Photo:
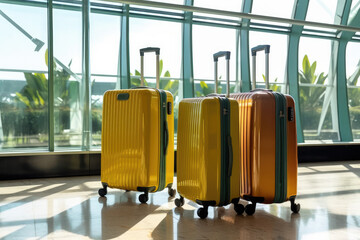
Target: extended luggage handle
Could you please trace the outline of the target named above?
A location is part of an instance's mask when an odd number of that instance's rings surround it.
[[[252,88],[253,90],[256,89],[256,53],[263,50],[265,51],[265,88],[268,89],[269,89],[269,61],[270,45],[259,45],[252,48],[251,47],[252,61],[252,66],[253,64],[252,73]]]
[[[230,76],[229,78],[230,72],[230,63],[229,65],[230,59],[230,51],[220,51],[214,54],[213,53],[214,63],[214,69],[215,87],[215,93],[217,93],[218,89],[218,58],[223,57],[225,57],[226,61],[226,74],[227,88],[226,97],[229,98],[230,94]]]
[[[160,74],[159,70],[160,54],[160,48],[154,47],[146,47],[148,48],[144,48],[140,49],[140,53],[141,65],[140,69],[141,75],[141,85],[139,86],[144,86],[144,53],[149,52],[155,52],[156,58],[156,88],[160,89]]]

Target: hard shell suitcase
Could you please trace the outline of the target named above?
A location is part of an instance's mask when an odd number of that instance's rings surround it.
[[[255,89],[256,83],[255,77],[256,55],[257,51],[265,50],[266,62],[265,78],[266,88],[268,88],[269,64],[268,57],[270,49],[270,45],[260,45],[252,49],[253,67],[253,91],[246,93],[237,93],[231,94],[231,97],[237,99],[239,106],[240,138],[241,180],[241,198],[253,202],[245,207],[245,211],[248,215],[252,215],[255,211],[256,203],[281,203],[288,200],[291,200],[291,210],[296,213],[300,210],[300,205],[295,203],[297,191],[297,169],[298,165],[297,150],[297,143],[294,100],[291,96],[265,89]]]
[[[107,91],[104,95],[103,106],[102,137],[101,162],[101,180],[103,188],[99,189],[99,195],[104,197],[107,193],[107,187],[145,192],[139,196],[139,202],[144,203],[148,201],[148,192],[155,192],[160,191],[167,187],[170,196],[175,196],[175,191],[172,187],[174,171],[174,128],[173,97],[170,92],[158,89],[141,87],[139,88]],[[140,50],[141,60],[141,81],[143,87],[143,58],[145,52],[151,52],[155,51],[157,62],[156,66],[159,67],[159,60],[160,48],[145,48]],[[159,71],[157,71],[157,88],[159,85]]]
[[[206,218],[208,214],[208,206],[223,206],[233,202],[235,210],[240,214],[244,211],[243,206],[238,204],[240,195],[240,170],[239,153],[238,149],[231,146],[238,146],[239,140],[238,104],[235,100],[227,98],[223,95],[215,94],[208,97],[183,99],[180,103],[179,108],[177,146],[177,189],[181,197],[175,200],[176,207],[181,207],[184,203],[184,197],[193,201],[203,206],[203,208],[199,208],[197,213],[200,218]],[[225,56],[227,60],[227,69],[229,66],[230,52],[220,52],[213,55],[216,65],[219,57]],[[226,77],[229,82],[229,70]],[[229,95],[229,87],[227,91]]]

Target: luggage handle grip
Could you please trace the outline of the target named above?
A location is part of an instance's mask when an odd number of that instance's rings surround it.
[[[144,53],[147,52],[155,52],[156,55],[160,55],[160,48],[156,47],[149,47],[145,48],[141,48],[140,51],[140,56],[144,56]]]
[[[227,60],[230,60],[230,51],[220,51],[214,54],[213,55],[214,60],[215,62],[218,61],[218,58],[225,56],[226,61]]]
[[[217,93],[218,89],[218,58],[224,56],[226,60],[226,76],[227,88],[226,97],[229,98],[230,96],[230,76],[229,78],[230,72],[230,63],[229,65],[230,59],[230,51],[220,51],[214,54],[213,53],[214,63],[214,67],[215,89],[215,93]]]
[[[166,155],[167,154],[167,150],[169,142],[169,133],[167,121],[165,121],[164,124],[164,155]]]
[[[270,45],[260,45],[256,46],[252,48],[251,49],[252,56],[256,56],[256,53],[259,51],[265,50],[265,53],[268,53],[266,54],[270,53]]]
[[[232,140],[230,135],[229,135],[227,140],[228,142],[229,159],[228,174],[229,178],[232,174],[233,160],[233,153]]]
[[[156,47],[149,47],[145,48],[141,48],[140,51],[140,61],[141,59],[140,68],[141,82],[140,86],[144,86],[144,81],[145,83],[144,76],[144,53],[147,52],[155,52],[156,56],[156,88],[159,89],[160,87],[160,69],[159,71],[160,65],[160,48]]]

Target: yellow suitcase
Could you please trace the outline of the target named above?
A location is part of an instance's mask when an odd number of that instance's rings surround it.
[[[243,206],[238,204],[240,196],[240,167],[238,146],[239,139],[238,104],[235,100],[229,99],[223,95],[216,95],[200,98],[195,98],[185,99],[180,102],[179,107],[177,144],[177,190],[181,197],[174,200],[177,207],[181,207],[184,203],[184,197],[193,201],[203,206],[203,208],[199,208],[197,213],[200,218],[206,218],[208,214],[208,206],[223,206],[233,202],[235,210],[242,215],[243,210]],[[218,57],[225,55],[228,61],[230,57],[230,52],[220,52],[216,57],[216,62]]]
[[[139,196],[140,203],[146,203],[148,199],[148,193],[153,192],[160,191],[167,187],[170,196],[174,196],[176,191],[172,188],[174,169],[174,128],[173,97],[170,92],[158,89],[146,88],[138,88],[134,89],[113,90],[105,92],[103,102],[102,140],[101,159],[101,180],[103,188],[99,189],[99,195],[104,197],[107,193],[107,187],[145,192]],[[145,52],[155,51],[157,58],[157,67],[159,60],[159,48],[146,48],[140,50],[142,59]],[[159,76],[157,76],[157,84],[159,81]]]
[[[281,203],[290,200],[291,204],[291,210],[296,213],[300,211],[300,204],[295,204],[295,200],[297,193],[297,166],[298,168],[296,127],[295,116],[295,106],[293,98],[290,96],[264,89],[256,89],[247,93],[237,93],[231,94],[231,97],[237,99],[239,105],[241,168],[241,198],[252,202],[245,207],[245,211],[248,215],[252,215],[255,211],[256,203]],[[252,49],[253,63],[256,63],[255,59],[257,51],[265,50],[265,54],[268,59],[270,45],[261,45]],[[266,87],[268,87],[268,60],[266,66]],[[255,86],[255,71],[253,71],[253,89]]]

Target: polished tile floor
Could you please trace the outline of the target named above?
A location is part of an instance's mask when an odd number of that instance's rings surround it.
[[[266,205],[257,204],[257,212],[252,216],[237,216],[231,205],[224,208],[209,208],[209,217],[204,220],[199,219],[196,213],[197,205],[186,200],[183,209],[175,208],[174,198],[168,198],[167,191],[151,195],[147,204],[139,204],[137,197],[139,193],[110,189],[106,198],[99,197],[96,192],[101,186],[99,176],[6,181],[0,181],[0,239],[224,239],[360,239],[360,161],[302,164],[299,167],[298,188],[298,201],[301,205],[300,214],[291,214],[290,203]]]

